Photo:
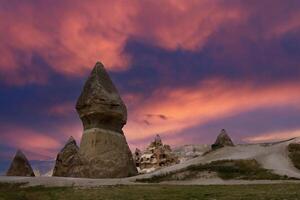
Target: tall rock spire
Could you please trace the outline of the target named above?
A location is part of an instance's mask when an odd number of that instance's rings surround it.
[[[88,170],[81,174],[87,174],[86,177],[95,178],[112,178],[132,176],[138,174],[129,148],[122,130],[127,120],[127,110],[117,90],[101,62],[97,62],[83,88],[83,90],[76,104],[76,109],[83,124],[84,130],[79,150],[79,154],[85,161],[81,169]]]

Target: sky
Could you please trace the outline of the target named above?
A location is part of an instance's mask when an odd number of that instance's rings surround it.
[[[131,149],[144,148],[156,134],[160,134],[164,142],[174,147],[186,144],[212,144],[223,127],[236,143],[276,141],[300,136],[300,0],[294,0],[214,0],[166,0],[152,1],[140,0],[124,1],[113,0],[109,1],[53,0],[36,1],[32,0],[0,0],[0,160],[10,159],[18,148],[22,149],[30,160],[47,160],[54,159],[69,137],[74,136],[79,144],[82,133],[82,124],[75,110],[75,103],[81,92],[84,83],[96,62],[101,61],[105,66],[128,108],[128,121],[123,130]]]

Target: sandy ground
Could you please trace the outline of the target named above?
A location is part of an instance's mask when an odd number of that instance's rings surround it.
[[[271,144],[252,144],[238,145],[234,147],[226,147],[210,153],[204,156],[200,156],[182,163],[161,169],[151,173],[128,178],[112,179],[97,179],[75,178],[53,177],[12,177],[0,176],[0,182],[27,182],[31,186],[39,185],[50,186],[68,186],[91,187],[106,185],[120,185],[143,184],[141,183],[135,183],[135,179],[148,178],[152,176],[166,173],[172,171],[181,169],[194,164],[206,163],[217,160],[230,159],[256,159],[265,168],[273,170],[275,173],[292,177],[300,178],[300,171],[295,168],[288,157],[287,146],[293,142],[300,142],[300,138],[296,138],[291,140]],[[164,182],[160,184],[204,185],[217,184],[256,184],[285,183],[287,182],[300,183],[300,181],[283,181],[257,180],[253,181],[237,180],[229,180],[225,181],[219,178],[212,178],[208,179],[200,179],[185,181],[176,181]]]
[[[145,185],[148,183],[142,183],[134,182],[136,177],[117,179],[98,179],[76,178],[54,177],[10,177],[0,176],[0,182],[9,183],[27,183],[26,187],[27,186],[38,186],[40,185],[48,187],[66,187],[70,186],[81,187],[88,187],[86,188],[103,186],[120,185]],[[211,179],[200,179],[185,181],[174,181],[162,182],[158,184],[177,185],[230,185],[253,184],[270,184],[289,183],[293,183],[300,184],[300,181],[294,181],[278,180],[274,181],[268,180],[256,180],[252,181],[242,180],[224,180],[217,178]]]

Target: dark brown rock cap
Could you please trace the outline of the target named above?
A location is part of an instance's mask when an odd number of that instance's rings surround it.
[[[127,120],[127,111],[126,107],[121,98],[117,90],[101,62],[97,62],[92,71],[84,86],[83,90],[79,98],[76,105],[76,109],[83,123],[84,130],[92,128],[100,128],[112,130],[122,133],[122,127],[126,124]]]
[[[8,176],[35,176],[35,175],[31,166],[28,160],[24,154],[21,150],[17,150],[17,151],[11,164],[6,174]]]
[[[218,136],[214,144],[212,144],[212,148],[213,150],[216,149],[221,148],[227,146],[234,146],[234,144],[231,139],[227,133],[225,129],[222,129],[220,134]]]

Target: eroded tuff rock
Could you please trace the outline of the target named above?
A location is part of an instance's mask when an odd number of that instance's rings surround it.
[[[82,121],[85,130],[93,128],[100,128],[116,132],[123,133],[122,130],[123,126],[126,124],[127,118],[127,111],[126,107],[118,93],[116,88],[111,80],[102,63],[97,62],[88,79],[85,84],[82,92],[78,100],[76,105],[76,109]]]
[[[127,112],[126,107],[118,93],[118,92],[101,63],[97,62],[88,79],[85,84],[76,106],[77,111],[83,123],[84,131],[79,150],[80,156],[86,159],[83,163],[84,177],[97,178],[112,178],[132,176],[138,174],[132,157],[132,155],[122,130],[127,120]]]
[[[63,148],[59,153],[57,156],[55,166],[53,172],[53,176],[70,177],[82,177],[87,174],[85,174],[85,170],[83,170],[84,166],[84,161],[79,154],[79,149],[73,137],[71,136]]]
[[[32,168],[28,160],[21,150],[18,150],[6,174],[8,176],[35,176]]]
[[[173,153],[171,148],[169,145],[163,144],[163,143],[159,135],[157,135],[154,139],[146,149],[142,152],[138,149],[135,152],[134,156],[136,165],[140,173],[148,173],[158,169],[162,167],[168,166],[179,163],[179,160],[177,156]]]
[[[222,129],[220,134],[218,136],[214,144],[212,144],[212,150],[213,150],[224,147],[225,146],[234,146],[234,145],[231,139],[226,132],[226,130],[224,129]]]

